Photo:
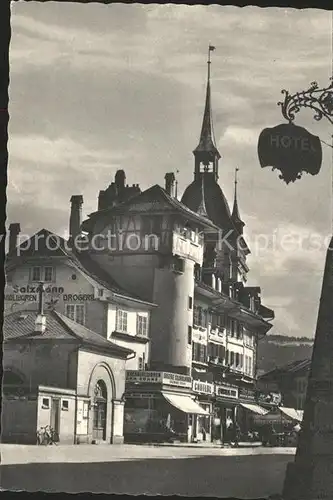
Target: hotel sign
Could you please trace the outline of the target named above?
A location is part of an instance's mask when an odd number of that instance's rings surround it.
[[[214,385],[210,383],[199,381],[201,380],[193,380],[193,391],[199,393],[203,394],[212,395],[214,392]]]
[[[261,132],[258,143],[258,157],[262,168],[270,166],[281,171],[280,178],[284,180],[286,183],[293,182],[301,177],[303,171],[316,176],[320,171],[322,160],[322,152],[321,143],[319,137],[313,135],[303,128],[291,123],[287,124],[281,124],[272,128],[266,128]]]
[[[147,371],[148,372],[142,371],[132,370],[126,372],[126,382],[138,383],[157,384],[155,383],[181,387],[192,388],[192,378],[189,376],[167,372]]]

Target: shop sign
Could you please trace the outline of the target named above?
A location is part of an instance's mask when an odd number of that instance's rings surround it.
[[[130,398],[145,399],[149,399],[156,398],[157,396],[157,395],[153,393],[149,393],[127,392],[125,394],[125,398]]]
[[[192,386],[192,379],[190,376],[166,372],[162,372],[162,380],[163,384],[177,386],[191,388]]]
[[[226,386],[216,386],[216,394],[220,396],[235,398],[238,398],[238,390],[237,388],[233,388]]]
[[[126,371],[126,381],[128,382],[149,383],[162,383],[162,372],[150,371],[152,372],[146,371],[148,372],[142,371],[133,370],[131,371]]]
[[[260,393],[258,396],[258,401],[263,403],[267,403],[277,405],[281,404],[282,400],[282,396],[281,393],[277,393],[272,392],[268,393]]]
[[[170,385],[180,387],[185,387],[192,388],[192,377],[184,375],[165,372],[150,371],[150,372],[132,370],[126,372],[126,382],[147,383],[156,383]]]
[[[193,380],[193,391],[198,393],[205,394],[212,394],[214,393],[214,389],[213,384],[205,382],[203,382],[199,380]]]
[[[247,400],[254,401],[255,399],[255,391],[250,389],[240,388],[239,391],[239,398]]]

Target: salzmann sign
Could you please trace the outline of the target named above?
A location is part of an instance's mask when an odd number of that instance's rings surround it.
[[[23,301],[25,302],[27,301],[38,302],[38,285],[32,285],[23,286],[13,285],[11,293],[5,294],[5,301]],[[65,294],[64,291],[65,291],[63,287],[51,286],[46,286],[44,290],[46,297],[48,294],[62,297],[64,301],[72,302],[72,301],[76,302],[77,301],[81,302],[84,301],[91,301],[95,300],[94,294],[84,294],[80,293],[70,294]]]

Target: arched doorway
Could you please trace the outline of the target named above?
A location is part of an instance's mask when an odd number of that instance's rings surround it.
[[[98,380],[95,386],[94,391],[93,416],[93,440],[106,440],[106,424],[107,402],[107,389],[105,384],[103,380]]]

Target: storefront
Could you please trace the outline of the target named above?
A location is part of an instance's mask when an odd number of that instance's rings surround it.
[[[269,411],[257,404],[255,390],[248,388],[239,388],[239,407],[237,411],[237,422],[240,428],[242,439],[247,440],[246,438],[249,432],[252,435],[256,430],[256,417],[265,415]]]
[[[165,372],[127,371],[126,381],[124,423],[124,439],[128,442],[147,442],[176,440],[186,442],[193,440],[197,423],[197,416],[209,417],[209,413],[196,402],[192,392],[192,380],[190,376]]]
[[[232,439],[231,430],[236,422],[238,399],[238,388],[239,387],[227,384],[215,385],[215,402],[213,412],[213,418],[212,441],[220,441],[223,443],[230,442]]]
[[[195,423],[193,427],[194,430],[192,438],[192,441],[205,441],[210,442],[212,439],[212,426],[213,424],[212,419],[213,407],[214,385],[211,383],[198,380],[193,380],[193,386],[192,384],[193,391],[196,396],[196,400],[200,407],[206,411],[208,415],[194,415],[193,420],[194,418]]]

